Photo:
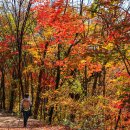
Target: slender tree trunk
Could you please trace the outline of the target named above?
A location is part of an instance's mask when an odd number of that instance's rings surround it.
[[[58,89],[60,80],[60,66],[58,66],[57,69],[57,74],[56,81],[56,85],[55,89]]]
[[[97,82],[98,78],[98,72],[94,72],[94,82],[92,88],[92,96],[95,95],[96,91]]]
[[[0,84],[1,82],[0,87],[0,110],[2,110],[2,84],[1,86],[2,82],[2,76],[1,79]]]
[[[30,83],[31,81],[30,85],[31,83],[31,93],[32,103],[32,107],[34,103],[34,92],[33,81],[32,72],[30,75],[31,79]]]
[[[106,78],[106,69],[104,65],[103,68],[103,95],[105,98],[106,92],[106,80],[105,82]]]
[[[120,54],[124,64],[127,72],[130,77],[130,69],[129,71],[130,67],[130,62],[126,56],[126,55],[121,52],[123,51],[121,51],[119,46],[117,45],[119,44],[115,44],[117,48],[117,50]]]
[[[18,50],[19,54],[18,63],[18,73],[19,85],[22,96],[23,99],[24,97],[24,90],[22,80],[22,43],[19,41],[19,37],[17,41],[18,45]],[[20,95],[19,94],[19,96],[20,96]]]
[[[1,70],[2,74],[1,82],[2,94],[2,109],[5,110],[5,77],[4,66]]]
[[[34,110],[34,118],[37,119],[39,107],[40,105],[40,98],[41,88],[41,84],[43,72],[43,70],[40,70],[38,80],[38,86],[36,94],[36,98]]]
[[[21,91],[22,99],[24,96],[24,89],[22,81],[22,67],[23,69],[22,64],[22,52],[23,38],[25,31],[25,29],[29,16],[32,3],[32,0],[29,0],[28,3],[24,18],[22,25],[21,22],[21,15],[22,9],[22,5],[24,1],[21,1],[18,8],[18,12],[15,13],[19,13],[17,14],[19,15],[15,14],[17,16],[13,16],[17,18],[16,27],[17,27],[16,30],[16,38],[19,55],[18,60],[18,75],[20,88],[19,90]],[[16,8],[15,6],[15,10],[17,10],[17,6]],[[15,5],[16,6],[16,2]],[[19,25],[21,24],[21,26]]]
[[[34,111],[34,118],[37,119],[39,107],[40,105],[40,100],[41,88],[42,76],[45,70],[42,68],[41,68],[39,73],[38,80],[38,86],[36,96],[35,106]],[[47,50],[49,44],[48,41],[45,45],[45,49],[43,55],[43,60],[46,56]],[[42,66],[44,66],[44,62],[42,62]]]
[[[9,110],[8,110],[11,114],[13,111],[15,99],[15,95],[14,84],[10,85],[12,86],[11,90],[10,99]]]
[[[0,84],[0,110],[2,110],[2,88]],[[1,80],[2,80],[2,79],[1,78]]]
[[[10,101],[9,108],[9,112],[13,112],[13,110],[15,99],[15,95],[16,97],[15,92],[15,88],[17,88],[17,85],[15,81],[17,79],[17,75],[16,72],[15,67],[14,67],[12,75],[12,78],[13,80],[11,84],[11,88]]]
[[[58,65],[57,70],[57,72],[56,85],[55,89],[58,89],[59,84],[60,80],[60,67]],[[50,109],[49,114],[49,124],[53,123],[52,122],[52,118],[54,111],[54,107],[53,105]]]
[[[57,74],[56,81],[56,85],[55,89],[58,89],[59,84],[60,80],[60,67],[58,65],[57,70]],[[49,111],[49,124],[53,123],[52,122],[52,118],[54,111],[54,106],[52,106]]]
[[[44,122],[45,122],[47,116],[47,112],[46,105],[48,101],[48,98],[44,98],[43,103],[43,110]]]
[[[27,73],[25,77],[25,93],[29,93],[29,74]]]
[[[57,71],[56,80],[56,84],[55,89],[58,89],[60,81],[60,74],[61,70],[60,72],[60,66],[57,66]],[[49,117],[49,124],[53,123],[52,122],[52,118],[54,111],[54,106],[52,106],[49,111],[49,115],[48,113]],[[57,57],[59,61],[60,59],[60,52],[61,46],[62,45],[58,44],[58,50]]]
[[[119,111],[117,120],[115,126],[114,130],[117,130],[119,121],[120,121],[122,111],[122,107]]]
[[[42,120],[43,112],[43,100],[42,100],[40,108],[40,122]]]
[[[84,0],[81,0],[80,3],[80,14],[82,17],[83,10],[83,6]]]
[[[87,90],[88,86],[87,73],[87,66],[85,66],[84,73],[84,91],[86,97],[87,95]]]

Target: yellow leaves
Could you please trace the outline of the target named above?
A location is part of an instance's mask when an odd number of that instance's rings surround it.
[[[81,64],[85,64],[85,62],[88,66],[89,65],[92,59],[90,56],[87,56],[86,58],[80,61]]]
[[[47,27],[43,32],[43,36],[44,36],[46,40],[50,38],[51,38],[52,34],[53,36],[53,31],[51,27]]]
[[[127,48],[126,54],[129,59],[130,59],[130,46],[128,50]]]
[[[26,74],[28,72],[33,72],[34,70],[34,66],[30,65],[29,65],[24,69],[23,74]]]
[[[120,96],[122,92],[121,90],[118,90],[116,93],[117,96]]]
[[[92,57],[88,56],[87,55],[86,61],[89,62],[92,60]]]
[[[41,56],[39,53],[38,49],[34,48],[30,48],[32,49],[28,49],[29,53],[31,53],[33,57],[37,59],[38,60],[40,60]]]
[[[61,104],[65,106],[65,105],[69,105],[72,104],[72,99],[68,98],[65,100],[62,99],[60,102]]]
[[[30,41],[29,40],[28,45],[32,45],[32,46],[36,44],[32,41]]]
[[[109,50],[112,50],[114,47],[113,43],[108,43],[107,45],[102,48]]]
[[[95,28],[95,27],[93,24],[89,26],[89,28],[92,32]]]
[[[86,63],[86,60],[82,60],[79,62],[83,63]]]
[[[114,62],[109,62],[104,66],[107,68],[108,68],[112,67],[113,63]]]
[[[92,15],[91,14],[89,11],[86,11],[90,9],[86,7],[85,16],[89,19],[90,19]],[[85,10],[85,9],[84,8],[84,10]]]

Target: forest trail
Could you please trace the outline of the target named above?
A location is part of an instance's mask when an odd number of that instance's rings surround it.
[[[60,126],[43,126],[41,122],[35,119],[30,119],[28,120],[28,124],[27,128],[23,128],[23,120],[22,118],[14,117],[16,116],[7,115],[0,113],[0,130],[68,130],[64,127]]]

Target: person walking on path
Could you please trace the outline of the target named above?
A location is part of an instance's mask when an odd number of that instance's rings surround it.
[[[24,123],[24,127],[27,127],[27,122],[30,115],[31,117],[31,110],[32,104],[28,93],[27,92],[24,96],[24,98],[21,102],[21,112],[23,113]]]

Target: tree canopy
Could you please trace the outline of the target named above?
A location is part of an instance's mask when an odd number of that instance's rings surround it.
[[[58,124],[67,125],[72,128],[84,130],[97,129],[117,129],[130,128],[130,64],[130,2],[125,0],[92,0],[94,1],[84,0],[79,1],[73,0],[55,0],[51,1],[47,0],[2,0],[0,6],[0,109],[5,111],[19,113],[21,99],[23,98],[25,93],[29,93],[30,94],[33,106],[33,117],[36,119],[41,119],[44,124]]]

